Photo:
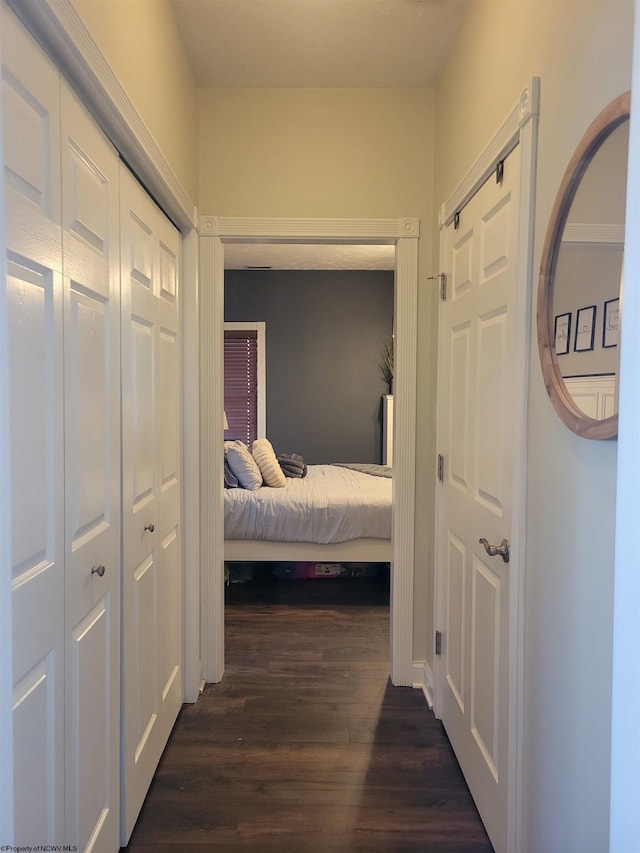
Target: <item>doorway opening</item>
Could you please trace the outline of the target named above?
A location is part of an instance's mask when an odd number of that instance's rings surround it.
[[[202,574],[201,614],[203,675],[205,681],[220,681],[224,670],[224,538],[222,490],[224,459],[219,446],[223,431],[223,347],[225,247],[235,243],[258,244],[316,244],[391,245],[395,252],[395,286],[394,309],[396,340],[394,391],[397,396],[394,418],[394,432],[398,451],[394,456],[391,585],[390,671],[394,684],[411,685],[413,680],[412,641],[413,552],[414,548],[415,408],[417,272],[418,220],[275,220],[202,217],[200,233],[200,303],[202,352],[201,371],[202,502],[201,535]]]
[[[392,362],[395,271],[394,245],[310,244],[240,244],[225,245],[224,354],[225,468],[225,607],[268,607],[275,617],[279,607],[303,607],[320,637],[345,606],[390,607],[391,516],[392,510],[391,423],[387,423]],[[237,458],[233,441],[256,448],[255,458],[264,468],[264,445],[281,460],[282,473],[265,466],[263,485],[250,492],[236,484],[232,468],[237,465],[242,479],[243,456]],[[375,560],[360,537],[367,534],[387,541],[387,561]],[[348,543],[354,552],[346,555],[322,550],[324,542]],[[272,555],[286,537],[292,553]],[[244,538],[258,537],[249,553],[243,555]],[[318,543],[309,559],[309,542]],[[225,632],[229,631],[229,613],[226,609]]]

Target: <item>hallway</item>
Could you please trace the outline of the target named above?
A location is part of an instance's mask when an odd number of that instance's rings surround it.
[[[197,705],[183,707],[127,849],[133,851],[227,851],[300,853],[346,853],[350,851],[427,851],[431,853],[489,853],[492,849],[441,726],[432,716],[420,691],[390,686],[388,679],[388,578],[342,579],[233,584],[227,591],[226,626],[227,668],[222,684],[208,686]]]

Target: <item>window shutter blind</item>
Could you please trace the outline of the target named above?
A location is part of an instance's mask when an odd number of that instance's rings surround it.
[[[228,439],[240,439],[249,445],[257,438],[257,330],[224,330],[224,405],[229,427],[225,434]]]

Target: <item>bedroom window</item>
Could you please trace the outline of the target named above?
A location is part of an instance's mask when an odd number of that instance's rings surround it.
[[[257,323],[224,323],[224,405],[229,427],[225,432],[225,439],[240,439],[250,446],[254,439],[266,436],[265,339],[265,322]]]

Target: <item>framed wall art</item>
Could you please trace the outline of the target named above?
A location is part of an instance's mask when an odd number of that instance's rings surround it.
[[[619,342],[619,298],[615,298],[604,302],[603,322],[603,329],[602,344],[603,348],[609,348],[617,346]]]
[[[595,326],[596,314],[596,305],[580,308],[577,313],[574,346],[574,352],[592,351],[594,347]]]
[[[557,356],[568,354],[570,350],[571,330],[571,326],[572,314],[570,312],[555,316],[554,329],[555,351]]]

